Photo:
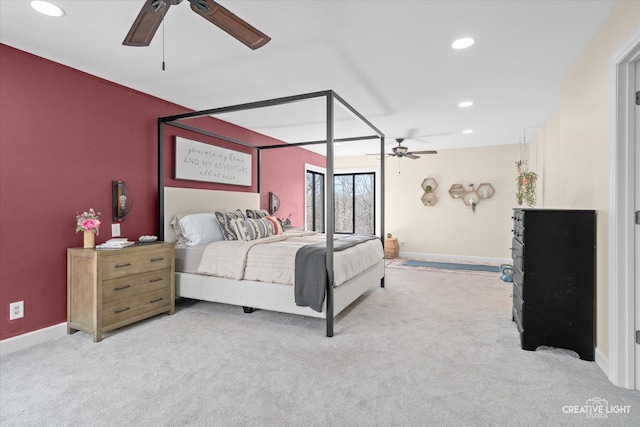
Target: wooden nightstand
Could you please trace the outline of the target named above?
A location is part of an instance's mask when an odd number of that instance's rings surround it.
[[[79,330],[92,333],[94,342],[102,341],[102,333],[166,312],[173,315],[175,308],[175,284],[174,280],[175,258],[175,248],[173,243],[156,242],[158,243],[139,244],[121,249],[93,249],[73,248],[67,249],[68,325],[68,334],[74,333]]]

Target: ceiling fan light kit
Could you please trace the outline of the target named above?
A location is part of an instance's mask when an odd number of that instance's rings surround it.
[[[408,151],[407,147],[402,145],[404,138],[397,138],[396,141],[398,144],[398,146],[392,148],[392,153],[387,155],[387,157],[396,157],[400,158],[404,157],[412,159],[417,159],[421,157],[416,154],[437,154],[437,151],[433,150],[421,151]]]
[[[191,9],[196,13],[215,25],[250,48],[254,50],[263,46],[271,40],[268,36],[246,22],[233,13],[212,0],[188,0],[191,4]],[[148,46],[153,38],[171,5],[179,5],[184,0],[146,0],[142,8],[124,40],[122,45],[131,46]]]

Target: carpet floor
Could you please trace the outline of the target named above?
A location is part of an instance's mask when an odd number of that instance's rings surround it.
[[[518,333],[511,319],[510,285],[495,276],[388,267],[385,288],[373,288],[337,317],[334,338],[325,338],[323,320],[264,311],[245,314],[239,307],[180,299],[174,316],[162,315],[107,334],[102,343],[93,343],[90,334],[78,332],[0,358],[0,426],[295,426],[480,426],[597,425],[640,426],[640,393],[613,386],[595,363],[582,361],[563,350],[544,349],[533,352],[520,350]],[[588,418],[595,401],[605,409],[604,418]]]

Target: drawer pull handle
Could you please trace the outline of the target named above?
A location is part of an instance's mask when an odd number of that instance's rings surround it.
[[[165,258],[161,257],[158,257],[160,258],[152,258],[150,261],[152,262],[161,261]]]
[[[157,278],[155,279],[150,279],[149,282],[151,283],[158,282],[163,280],[163,278]]]
[[[123,290],[131,287],[131,285],[127,285],[123,286],[114,288],[115,291]]]
[[[161,298],[158,298],[150,301],[150,303],[155,303],[163,300],[162,296]]]
[[[131,263],[125,263],[123,264],[117,264],[116,263],[115,268],[119,268],[131,266]]]
[[[117,314],[130,310],[130,307],[126,307],[126,308],[120,310],[116,310],[115,313],[116,314]]]

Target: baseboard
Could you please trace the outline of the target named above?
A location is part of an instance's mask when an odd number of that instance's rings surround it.
[[[601,351],[599,347],[596,346],[595,351],[595,362],[599,368],[603,371],[606,376],[609,377],[609,368],[608,357]]]
[[[425,260],[445,262],[460,263],[486,264],[493,265],[509,264],[512,263],[512,258],[506,258],[484,257],[463,256],[453,255],[432,254],[418,253],[400,252],[398,257],[417,260]]]
[[[67,323],[64,322],[59,324],[37,330],[0,341],[0,356],[4,356],[11,353],[57,338],[67,335]]]

